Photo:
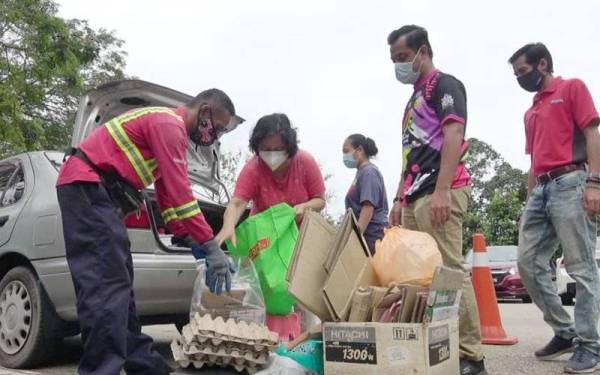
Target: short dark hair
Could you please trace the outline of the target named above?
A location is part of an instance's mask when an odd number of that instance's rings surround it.
[[[520,48],[510,57],[508,61],[511,64],[515,64],[514,63],[520,56],[525,55],[525,59],[528,64],[533,65],[537,65],[543,57],[547,62],[547,69],[548,73],[553,73],[553,62],[552,57],[549,51],[546,46],[542,43],[538,42],[539,43],[531,43],[527,44]]]
[[[415,52],[424,45],[427,46],[428,51],[428,55],[433,59],[433,52],[430,43],[428,39],[428,33],[426,29],[420,26],[414,25],[405,25],[398,29],[391,32],[388,37],[387,41],[390,46],[394,44],[401,36],[406,36],[406,41],[409,48]]]
[[[357,133],[358,134],[353,134],[347,137],[347,139],[354,148],[362,147],[365,153],[369,158],[377,155],[378,149],[373,139]]]
[[[287,156],[291,158],[295,156],[298,150],[297,132],[291,125],[289,118],[284,113],[274,113],[262,117],[257,121],[256,125],[253,129],[250,137],[249,146],[250,150],[256,154],[259,154],[259,146],[261,142],[269,136],[274,135],[280,135],[286,147]]]
[[[233,116],[236,115],[234,104],[227,94],[221,90],[215,88],[211,88],[200,93],[193,99],[188,102],[187,106],[191,108],[209,102],[213,102]]]

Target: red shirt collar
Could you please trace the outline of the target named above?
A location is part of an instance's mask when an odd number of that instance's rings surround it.
[[[414,85],[415,90],[419,88],[427,82],[434,76],[439,72],[439,69],[434,68],[430,73],[425,76],[421,76]]]
[[[536,94],[534,99],[536,99],[540,96],[546,93],[551,93],[556,91],[563,81],[562,77],[560,76],[556,76],[558,77],[553,77],[546,87],[542,90],[537,93]]]

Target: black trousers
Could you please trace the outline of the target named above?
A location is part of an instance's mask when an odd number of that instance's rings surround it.
[[[57,187],[59,204],[61,208],[66,254],[77,297],[77,310],[80,323],[84,352],[79,367],[79,373],[83,375],[119,375],[122,368],[130,375],[162,375],[169,374],[170,368],[160,354],[152,349],[153,340],[148,336],[141,333],[141,326],[137,318],[133,288],[133,268],[127,231],[103,185],[96,183],[73,183]]]

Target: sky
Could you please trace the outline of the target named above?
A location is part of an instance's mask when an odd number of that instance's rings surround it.
[[[468,110],[467,137],[476,137],[488,143],[514,166],[527,170],[530,161],[524,153],[525,142],[523,116],[533,96],[520,89],[506,59],[523,44],[540,41],[546,44],[553,56],[555,74],[568,78],[578,77],[587,84],[598,106],[600,98],[599,1],[587,0],[572,2],[535,0],[525,1],[480,1],[464,0],[442,1],[354,1],[305,0],[301,1],[226,1],[157,1],[97,1],[59,0],[61,17],[87,19],[93,27],[113,30],[125,43],[124,49],[128,52],[126,74],[193,95],[207,88],[216,87],[226,91],[234,101],[237,112],[248,121],[235,131],[222,137],[222,151],[246,151],[250,130],[261,116],[275,112],[285,112],[297,128],[301,147],[313,154],[325,172],[332,175],[326,186],[336,195],[327,208],[334,215],[343,213],[345,196],[356,172],[343,166],[341,147],[346,136],[358,132],[374,139],[380,151],[373,161],[383,173],[390,203],[395,194],[401,171],[401,121],[405,105],[413,89],[396,81],[386,41],[388,33],[406,24],[418,24],[428,30],[436,67],[459,78],[466,85]]]

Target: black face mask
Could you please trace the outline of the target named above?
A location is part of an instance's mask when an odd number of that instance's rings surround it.
[[[535,66],[531,71],[516,78],[520,86],[525,90],[529,92],[536,92],[540,90],[542,86],[544,77],[538,70]]]

